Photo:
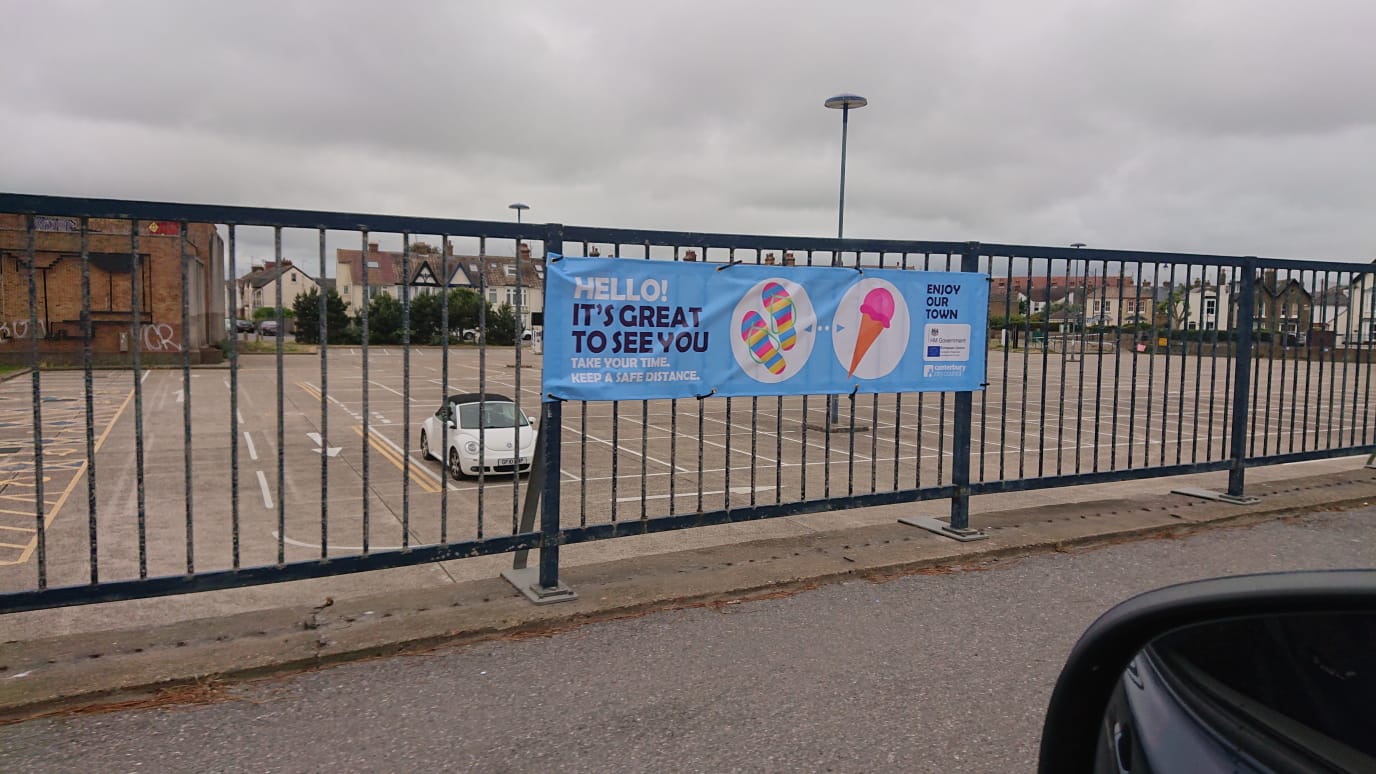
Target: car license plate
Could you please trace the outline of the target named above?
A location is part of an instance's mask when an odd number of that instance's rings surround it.
[[[517,460],[516,458],[501,458],[498,462],[499,465],[512,465],[516,464]]]

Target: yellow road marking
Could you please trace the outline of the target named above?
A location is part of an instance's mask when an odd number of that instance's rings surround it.
[[[53,507],[45,516],[43,525],[46,532],[85,474],[88,466],[88,461],[83,461],[76,473]],[[134,397],[134,391],[132,388],[126,398],[94,445],[94,451],[98,452],[103,446],[110,433]],[[18,559],[10,561],[0,560],[0,565],[14,565],[26,563],[32,555],[36,549],[38,540],[36,529],[34,536],[24,548],[23,552]]]
[[[297,386],[319,402],[324,402],[324,397],[316,388],[304,382],[297,382]]]
[[[406,471],[406,466],[402,459],[391,446],[375,437],[370,437],[368,440],[371,447],[396,466],[399,470]],[[441,491],[440,486],[418,469],[413,461],[410,465],[410,478],[423,490],[430,493],[437,493]],[[352,426],[356,434],[362,437],[363,433],[361,424]]]
[[[13,544],[8,543],[0,542],[0,547],[8,548],[25,549],[27,548],[27,545]]]
[[[36,529],[32,527],[19,527],[4,525],[0,525],[0,530],[7,530],[25,532],[36,532]]]

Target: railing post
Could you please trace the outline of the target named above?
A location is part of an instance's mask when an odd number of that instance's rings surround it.
[[[952,475],[955,489],[951,504],[950,530],[959,533],[973,533],[969,525],[969,498],[971,441],[973,420],[973,392],[965,391],[955,393],[954,409]],[[961,256],[960,272],[977,272],[980,247],[979,242],[970,242]]]
[[[537,438],[536,458],[533,462],[520,529],[524,533],[532,527],[537,499],[540,516],[540,548],[539,567],[534,570],[527,568],[528,550],[515,551],[513,569],[501,572],[503,577],[537,605],[577,599],[576,593],[559,581],[559,545],[561,537],[560,513],[560,478],[562,435],[562,402],[544,393],[542,382],[540,420]],[[548,223],[545,227],[545,255],[563,253],[563,225]],[[548,270],[543,281],[547,284]]]
[[[1231,464],[1227,494],[1235,499],[1243,497],[1249,402],[1251,385],[1250,378],[1252,361],[1253,323],[1255,313],[1256,259],[1250,256],[1244,259],[1241,271],[1238,302],[1236,349],[1234,361],[1234,382],[1231,436]]]

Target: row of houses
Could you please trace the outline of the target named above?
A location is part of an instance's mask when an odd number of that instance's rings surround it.
[[[1039,278],[1040,282],[1019,284],[991,281],[989,312],[991,318],[1036,317],[1058,330],[1079,326],[1124,326],[1147,323],[1179,330],[1230,330],[1235,327],[1238,283],[1221,274],[1216,282],[1200,279],[1187,283],[1139,283],[1129,278]],[[1313,331],[1331,331],[1340,346],[1349,338],[1365,342],[1376,340],[1376,305],[1365,303],[1363,315],[1354,302],[1364,291],[1376,302],[1376,282],[1370,274],[1349,286],[1324,287],[1315,293],[1294,278],[1280,279],[1274,271],[1263,272],[1257,285],[1254,320],[1255,328],[1289,334],[1302,341]],[[1359,314],[1365,325],[1353,325]]]
[[[381,250],[378,243],[369,243],[366,249],[340,249],[336,251],[336,276],[324,279],[325,287],[335,289],[351,311],[359,309],[381,294],[400,299],[407,293],[411,298],[457,288],[464,288],[482,292],[493,306],[509,304],[518,311],[521,328],[530,329],[543,310],[544,260],[533,256],[528,245],[521,244],[519,257],[455,255],[447,244],[444,252],[423,243],[414,244],[409,258],[398,251]],[[270,261],[255,265],[234,283],[235,305],[239,318],[251,318],[256,307],[275,306],[279,284],[284,305],[289,306],[297,296],[319,286],[318,280],[285,258],[280,264]]]

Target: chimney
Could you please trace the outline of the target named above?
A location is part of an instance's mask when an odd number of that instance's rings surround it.
[[[531,260],[531,250],[529,245],[523,242],[521,243],[519,248],[520,256],[523,260]]]
[[[767,253],[764,258],[764,265],[775,265],[776,261],[776,256],[772,253]]]
[[[697,254],[695,250],[690,249],[685,251],[684,255],[682,260],[686,262],[693,262],[697,261]]]
[[[368,251],[371,253],[375,253],[379,251],[379,243],[375,242],[369,242],[368,245]]]
[[[599,247],[593,246],[588,253],[589,257],[600,257],[600,252]]]
[[[794,255],[792,251],[786,251],[783,256],[783,266],[793,266],[797,263]]]

